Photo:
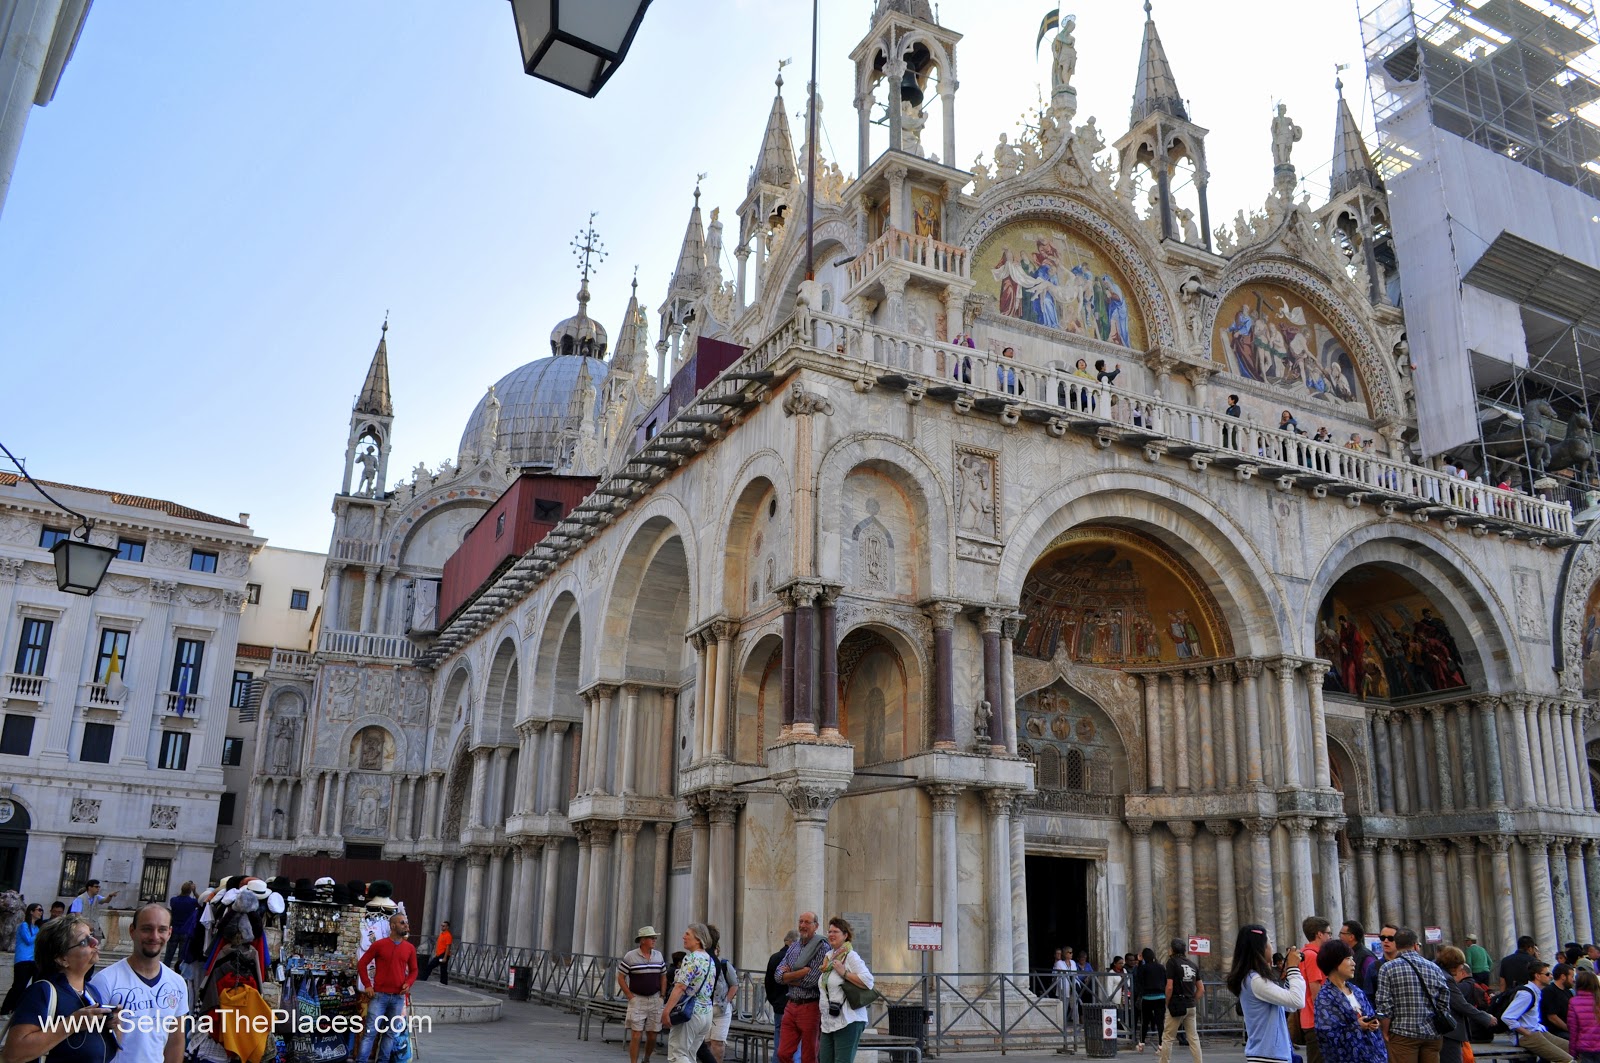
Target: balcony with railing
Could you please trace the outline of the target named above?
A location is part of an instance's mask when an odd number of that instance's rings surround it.
[[[80,704],[87,711],[96,711],[120,714],[124,707],[125,691],[121,697],[112,697],[108,692],[108,684],[101,682],[89,682],[83,684],[80,696]]]
[[[170,722],[180,721],[194,723],[200,719],[204,696],[174,691],[168,691],[158,695],[158,706],[160,715]]]
[[[930,236],[921,236],[890,228],[870,244],[848,266],[849,287],[854,290],[882,266],[892,263],[899,263],[941,280],[970,280],[970,255],[966,248],[945,243]]]
[[[286,674],[307,679],[315,674],[315,659],[313,654],[309,652],[273,648],[268,672]]]
[[[420,656],[422,651],[408,637],[387,634],[331,630],[325,629],[321,633],[318,646],[320,652],[343,656],[372,658],[410,662]]]
[[[1094,437],[1102,447],[1120,443],[1142,446],[1153,461],[1164,453],[1188,459],[1196,469],[1213,463],[1233,468],[1240,480],[1256,476],[1272,479],[1283,490],[1302,486],[1316,497],[1341,496],[1352,506],[1370,502],[1386,514],[1404,513],[1419,521],[1437,515],[1449,528],[1460,526],[1558,543],[1575,537],[1571,505],[1449,476],[1443,472],[1252,423],[1212,410],[1195,407],[965,347],[893,333],[873,325],[809,312],[799,324],[803,344],[865,363],[874,382],[950,402],[959,410],[997,414],[1007,425],[1025,420],[1043,425],[1057,438],[1070,431]]]
[[[378,559],[379,544],[370,540],[355,538],[339,538],[334,542],[334,559],[364,564],[375,563]]]
[[[30,703],[36,706],[44,702],[48,689],[49,680],[46,676],[21,673],[6,673],[4,679],[5,702],[9,703],[13,702]]]

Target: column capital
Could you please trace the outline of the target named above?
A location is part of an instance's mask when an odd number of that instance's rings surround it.
[[[942,599],[935,599],[921,603],[921,608],[930,618],[936,630],[952,630],[955,616],[962,612],[964,607],[961,603]]]
[[[468,853],[468,862],[471,867],[482,869],[486,867],[488,862],[488,854],[480,850],[473,850]]]
[[[571,726],[571,722],[566,720],[558,719],[552,719],[548,721],[549,730],[553,734],[562,734],[569,730]]]
[[[1263,661],[1258,658],[1241,658],[1232,662],[1241,679],[1256,679],[1261,676],[1263,669]]]
[[[1443,859],[1447,851],[1447,843],[1441,839],[1423,839],[1421,844],[1433,858]]]
[[[591,844],[597,846],[606,846],[610,844],[617,830],[616,823],[611,821],[595,820],[588,823],[589,831],[591,835]]]
[[[1479,842],[1497,854],[1504,854],[1508,853],[1513,840],[1511,836],[1502,834],[1480,835]]]
[[[1469,835],[1465,835],[1454,839],[1455,846],[1461,855],[1469,858],[1475,855],[1477,847],[1477,839]]]
[[[1365,853],[1370,854],[1374,853],[1378,847],[1379,839],[1365,836],[1354,839],[1354,846]]]
[[[1444,704],[1436,704],[1428,706],[1428,711],[1433,720],[1438,723],[1443,723],[1446,710],[1448,706]]]
[[[1002,628],[1003,623],[1011,611],[1008,607],[985,606],[975,611],[973,620],[983,634],[999,634]]]
[[[1026,619],[1026,614],[1019,612],[1012,612],[1002,619],[1001,636],[1004,641],[1013,641],[1020,630],[1021,623]]]
[[[1348,824],[1345,817],[1322,818],[1316,821],[1316,830],[1328,838],[1333,838]]]
[[[800,780],[789,780],[779,784],[780,790],[797,819],[824,820],[832,805],[843,791],[842,787],[818,781]]]
[[[718,619],[712,621],[708,626],[709,633],[719,643],[724,643],[730,641],[740,628],[738,622],[730,619]]]
[[[654,828],[658,842],[666,839],[670,834],[673,828],[673,823],[666,821],[658,821],[654,823]]]
[[[1230,820],[1207,820],[1204,825],[1210,833],[1219,839],[1233,838],[1236,832],[1236,824]]]
[[[1319,684],[1322,680],[1332,669],[1331,662],[1319,659],[1313,659],[1302,662],[1302,666],[1306,671],[1307,682],[1311,684]]]
[[[775,591],[776,595],[787,604],[797,608],[811,606],[815,600],[823,595],[825,586],[822,582],[814,579],[795,579]]]
[[[1476,708],[1486,712],[1492,712],[1506,702],[1506,698],[1501,695],[1482,695],[1469,699]]]
[[[441,860],[434,857],[429,857],[422,861],[426,871],[430,874],[437,874],[441,867]]]
[[[618,831],[624,840],[634,839],[643,828],[643,821],[636,819],[624,819],[617,822]]]
[[[596,682],[580,694],[586,694],[595,699],[612,699],[620,687],[616,684],[605,682]]]
[[[1260,837],[1270,835],[1277,823],[1276,819],[1269,817],[1252,817],[1243,821],[1247,829],[1254,835]]]
[[[1176,820],[1165,823],[1168,829],[1177,840],[1186,843],[1191,842],[1197,832],[1194,822],[1187,820]]]
[[[1567,841],[1566,848],[1568,859],[1582,859],[1584,854],[1584,842],[1582,839],[1572,838]]]
[[[1303,663],[1300,659],[1284,656],[1265,662],[1267,667],[1282,676],[1293,676],[1301,667]]]
[[[924,787],[925,791],[929,794],[933,807],[934,814],[953,814],[955,810],[955,804],[958,797],[963,791],[962,787],[950,784],[932,784]]]
[[[572,830],[580,849],[586,849],[590,847],[592,842],[591,831],[592,822],[581,822],[572,824]]]
[[[1213,678],[1212,672],[1212,668],[1208,666],[1190,668],[1185,670],[1185,674],[1205,686],[1209,686]]]
[[[1125,820],[1124,824],[1127,830],[1132,834],[1139,837],[1147,837],[1152,831],[1154,824],[1153,819],[1144,817],[1132,817]]]
[[[1316,821],[1308,816],[1288,816],[1281,820],[1290,833],[1292,838],[1300,839],[1308,837]]]
[[[725,791],[708,793],[706,803],[707,813],[712,824],[730,825],[736,822],[739,810],[745,806],[747,799],[744,795]]]
[[[1235,681],[1237,674],[1236,666],[1229,661],[1212,666],[1215,681],[1219,683],[1229,683]]]
[[[981,791],[986,807],[991,816],[997,816],[1003,814],[1009,815],[1016,791],[1009,788],[990,788]]]

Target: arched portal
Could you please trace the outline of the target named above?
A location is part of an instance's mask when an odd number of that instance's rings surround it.
[[[1317,656],[1333,663],[1324,681],[1325,692],[1363,701],[1393,702],[1432,696],[1469,687],[1469,667],[1442,604],[1404,571],[1388,564],[1371,563],[1357,566],[1342,576],[1323,598],[1317,614],[1315,644]]]
[[[14,800],[0,800],[0,891],[11,890],[20,890],[28,846],[28,835],[31,825],[31,819],[26,809]]]
[[[839,644],[838,661],[840,732],[854,745],[855,767],[860,768],[902,759],[917,748],[919,732],[912,707],[915,690],[902,655],[886,635],[869,628],[860,628],[850,632]]]

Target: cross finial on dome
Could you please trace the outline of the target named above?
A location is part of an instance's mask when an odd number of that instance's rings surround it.
[[[778,70],[775,84],[780,93],[784,83],[781,70],[792,62],[792,58],[786,58],[778,61]]]
[[[1343,92],[1342,72],[1349,67],[1349,63],[1338,63],[1335,65],[1336,77],[1335,85],[1337,94],[1342,98]]]
[[[700,184],[708,177],[708,172],[701,172],[697,174],[695,189],[693,193],[696,208],[701,194]]]
[[[584,302],[588,300],[587,283],[591,270],[597,270],[600,262],[608,255],[592,224],[598,212],[590,212],[587,228],[578,234],[571,243],[574,255],[580,259],[582,282],[579,298]]]

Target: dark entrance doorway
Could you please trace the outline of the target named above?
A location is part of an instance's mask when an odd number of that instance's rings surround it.
[[[26,810],[14,801],[0,799],[0,890],[20,890],[31,822]]]
[[[1028,907],[1028,953],[1030,970],[1047,972],[1052,966],[1055,949],[1070,945],[1077,949],[1088,949],[1099,970],[1104,958],[1092,955],[1090,877],[1093,862],[1083,859],[1027,855],[1025,861]]]

